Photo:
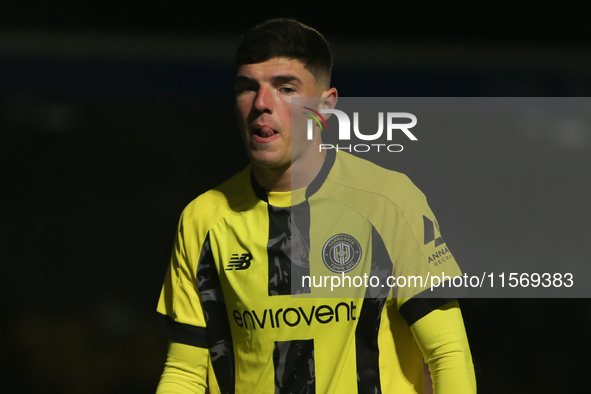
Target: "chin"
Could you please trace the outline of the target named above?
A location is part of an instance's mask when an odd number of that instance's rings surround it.
[[[286,160],[275,157],[273,155],[261,154],[251,154],[250,156],[252,164],[257,166],[261,168],[278,168],[288,166],[291,164],[291,160]]]

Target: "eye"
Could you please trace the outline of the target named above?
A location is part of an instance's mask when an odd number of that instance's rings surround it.
[[[279,89],[280,92],[286,94],[291,94],[296,93],[296,90],[294,88],[288,87],[283,87]]]
[[[235,93],[238,94],[246,93],[256,91],[257,87],[252,84],[239,84],[234,87]]]
[[[251,89],[244,87],[235,87],[235,93],[237,94],[241,94],[249,91]]]

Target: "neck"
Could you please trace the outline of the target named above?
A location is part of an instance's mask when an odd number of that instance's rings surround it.
[[[286,166],[274,168],[266,168],[253,165],[253,173],[259,185],[268,191],[284,192],[303,188],[309,185],[317,175],[322,167],[326,154],[325,150],[316,154],[298,159]]]

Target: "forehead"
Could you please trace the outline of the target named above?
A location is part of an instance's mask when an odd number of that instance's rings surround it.
[[[246,77],[261,80],[270,79],[274,77],[292,75],[298,78],[305,84],[311,83],[314,84],[315,80],[313,74],[306,69],[303,62],[299,60],[280,57],[276,57],[260,63],[242,65],[237,69],[237,77]]]

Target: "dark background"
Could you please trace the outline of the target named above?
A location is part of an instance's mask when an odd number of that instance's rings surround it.
[[[163,365],[166,341],[152,332],[153,315],[181,209],[198,194],[220,183],[248,163],[234,125],[232,57],[240,37],[248,28],[273,16],[292,16],[322,31],[336,52],[333,82],[341,96],[589,96],[591,92],[591,3],[586,1],[556,2],[485,2],[476,7],[467,1],[338,5],[270,2],[214,4],[148,1],[58,2],[22,1],[3,4],[0,14],[0,158],[3,170],[0,232],[4,272],[0,278],[1,351],[2,393],[153,393]],[[413,152],[422,158],[400,168],[426,193],[452,250],[460,262],[479,250],[485,257],[532,261],[553,259],[559,272],[561,258],[585,261],[585,245],[589,243],[589,211],[581,201],[589,192],[590,136],[587,130],[566,141],[551,133],[473,137],[461,156],[449,155],[433,142]],[[462,304],[481,393],[553,393],[586,390],[589,300],[532,299],[464,300]],[[449,135],[446,144],[461,144],[461,136]],[[578,211],[565,210],[574,201]]]

